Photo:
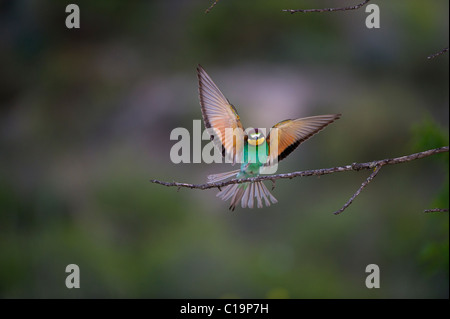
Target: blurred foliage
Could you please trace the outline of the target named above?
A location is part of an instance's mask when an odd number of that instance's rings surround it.
[[[425,58],[448,44],[448,1],[434,1],[424,4],[423,0],[377,1],[381,11],[381,29],[371,31],[364,26],[365,10],[318,14],[287,14],[280,9],[340,6],[334,1],[263,0],[259,1],[223,0],[208,14],[203,13],[212,1],[196,0],[144,1],[80,0],[81,28],[68,30],[64,25],[67,1],[0,0],[0,297],[5,298],[171,298],[448,298],[449,287],[448,260],[448,213],[422,213],[425,208],[449,208],[448,154],[442,154],[401,165],[387,166],[344,213],[335,217],[331,213],[342,206],[366,177],[367,171],[279,181],[273,193],[280,203],[264,209],[227,211],[228,204],[217,199],[214,191],[175,190],[148,183],[149,178],[203,183],[208,174],[230,170],[230,165],[174,164],[169,159],[171,130],[181,125],[192,132],[192,120],[201,118],[197,95],[196,65],[200,62],[235,106],[245,125],[271,126],[282,119],[340,112],[343,118],[301,146],[280,165],[280,172],[326,167],[398,156],[448,144],[448,53],[430,61]],[[365,267],[375,262],[381,268],[381,289],[365,288]],[[80,266],[81,289],[65,288],[65,266],[74,263]]]
[[[450,144],[449,143],[449,138],[447,130],[441,127],[440,124],[434,121],[433,120],[430,115],[427,115],[421,123],[413,125],[412,130],[412,142],[413,140],[412,150],[415,151],[436,148]],[[436,158],[445,162],[448,163],[448,153]],[[447,167],[446,165],[443,167]]]
[[[429,273],[434,275],[440,271],[449,269],[449,222],[448,218],[443,219],[441,215],[449,215],[445,213],[433,213],[438,215],[430,218],[428,227],[434,229],[435,233],[428,241],[424,243],[420,256],[422,261],[425,265]],[[449,143],[449,139],[448,130],[444,129],[429,116],[421,123],[413,126],[412,130],[413,134],[413,150],[436,148]],[[441,168],[444,173],[443,175],[445,178],[440,189],[434,199],[430,204],[430,208],[449,208],[449,154],[447,153],[429,160],[440,163]]]

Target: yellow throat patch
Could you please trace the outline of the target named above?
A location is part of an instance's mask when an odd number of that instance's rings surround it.
[[[262,144],[263,142],[264,144],[265,138],[264,136],[256,140],[248,139],[248,143],[253,146],[257,146]]]

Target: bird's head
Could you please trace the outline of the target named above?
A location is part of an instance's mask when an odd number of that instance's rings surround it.
[[[251,129],[247,135],[247,140],[249,144],[255,146],[260,145],[265,142],[265,137],[262,131],[255,128],[256,129]]]

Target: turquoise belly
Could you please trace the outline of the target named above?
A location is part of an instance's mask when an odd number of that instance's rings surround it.
[[[244,161],[241,166],[241,171],[237,177],[242,178],[251,177],[259,175],[259,170],[267,161],[268,155],[268,151],[265,143],[261,146],[245,145],[244,150]]]

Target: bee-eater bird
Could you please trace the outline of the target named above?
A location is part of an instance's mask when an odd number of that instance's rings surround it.
[[[340,118],[341,114],[322,115],[281,121],[273,126],[266,138],[260,129],[252,129],[246,134],[241,123],[240,118],[235,108],[222,93],[202,67],[198,65],[197,69],[199,84],[199,96],[203,119],[206,128],[212,130],[211,138],[220,148],[224,157],[232,158],[233,162],[241,162],[241,167],[237,170],[208,176],[209,182],[217,182],[232,177],[240,179],[259,176],[261,168],[267,167],[285,158],[303,142],[336,120]],[[263,208],[263,198],[267,207],[278,202],[261,181],[238,184],[231,184],[220,190],[217,196],[225,200],[231,199],[230,210],[234,210],[240,201],[242,207],[254,208],[254,198],[256,198],[258,208]],[[229,138],[228,129],[233,130],[234,137]]]

